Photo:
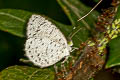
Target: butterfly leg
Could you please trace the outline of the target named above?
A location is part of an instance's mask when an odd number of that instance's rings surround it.
[[[79,49],[80,48],[74,47],[71,48],[73,49],[69,52],[72,52]]]
[[[54,67],[56,75],[58,72],[58,68],[55,63]]]
[[[18,61],[25,63],[31,63],[31,61],[30,60],[22,59],[22,58]]]
[[[67,71],[67,70],[64,64],[66,61],[68,64],[68,58],[71,56],[66,56],[64,60],[61,64],[61,68],[63,73],[63,79],[65,76],[66,75],[68,74]]]
[[[66,61],[67,63],[67,61],[70,56],[66,56],[64,60],[64,62],[63,60],[61,64],[64,64]]]
[[[55,63],[54,68],[57,80],[61,79],[60,76],[62,75],[61,72],[58,72],[58,68]]]

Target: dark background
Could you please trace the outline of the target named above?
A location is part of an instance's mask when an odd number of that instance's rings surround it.
[[[55,20],[65,24],[69,24],[69,25],[71,24],[69,20],[65,14],[64,13],[62,9],[59,5],[56,0],[0,0],[0,9],[20,9],[36,13],[41,14],[43,14]],[[21,38],[10,34],[2,31],[0,31],[0,71],[6,68],[7,67],[14,65],[18,65],[21,64],[19,61],[20,58],[23,57],[24,51],[24,46],[25,38]],[[96,10],[100,12],[101,12],[101,9],[110,7],[110,4],[112,0],[103,0],[103,2],[98,6]],[[92,7],[96,4],[95,0],[79,0],[81,1],[88,6]],[[104,80],[103,78],[102,80]],[[113,80],[112,78],[111,80]]]
[[[41,14],[43,14],[50,17],[55,20],[59,21],[66,24],[70,24],[69,20],[68,19],[57,2],[56,0],[0,0],[0,9],[20,9],[36,13]],[[10,34],[2,31],[0,31],[0,70],[2,70],[7,67],[12,65],[19,64],[20,64],[19,62],[19,58],[23,56],[24,50],[24,46],[25,38],[20,38],[16,36]]]

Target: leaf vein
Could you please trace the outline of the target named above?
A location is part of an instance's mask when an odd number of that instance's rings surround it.
[[[0,12],[0,15],[4,15],[9,16],[22,22],[24,22],[26,21],[22,19],[10,14],[2,12]]]

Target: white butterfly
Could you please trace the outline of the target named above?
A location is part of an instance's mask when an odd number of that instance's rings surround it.
[[[54,24],[43,17],[39,15],[32,15],[30,19],[29,20],[27,28],[27,39],[25,45],[25,49],[26,55],[29,59],[32,62],[36,65],[42,68],[50,66],[56,63],[61,60],[61,59],[66,57],[70,55],[71,47],[73,45],[68,45],[67,41],[65,37],[62,33]]]

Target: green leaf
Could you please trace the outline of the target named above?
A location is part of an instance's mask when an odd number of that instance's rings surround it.
[[[113,40],[109,43],[109,54],[107,62],[105,67],[108,68],[109,68],[120,65],[120,37],[117,38]]]
[[[88,7],[82,3],[78,0],[57,0],[60,5],[63,9],[66,14],[70,20],[73,26],[79,25],[82,26],[86,27],[87,29],[91,29],[90,28],[95,26],[96,22],[94,21],[96,21],[99,14],[99,13],[94,10],[92,13],[82,20],[78,22],[77,20],[89,12],[92,8]]]
[[[89,38],[90,34],[96,32],[94,29],[94,25],[95,26],[98,15],[98,12],[94,11],[88,16],[82,20],[78,22],[77,20],[86,14],[92,9],[86,6],[82,4],[84,3],[82,3],[78,0],[57,0],[60,5],[63,9],[66,14],[70,20],[72,24],[73,29],[75,26],[75,30],[74,28],[72,32],[71,30],[71,35],[69,36],[71,36],[75,33],[76,33],[74,37],[73,35],[72,41],[73,40],[74,45],[78,47],[79,45],[80,47],[81,42],[84,42]]]
[[[0,80],[54,80],[55,76],[54,77],[54,72],[51,70],[46,68],[46,69],[35,68],[26,66],[11,66],[13,67],[9,67],[1,72],[0,73]]]
[[[120,65],[120,37],[117,38],[113,40],[109,43],[109,54],[108,59],[106,63],[105,68],[109,68]],[[120,19],[120,6],[118,6],[116,16],[115,14],[115,19]]]
[[[28,20],[31,15],[31,13],[26,11],[21,10],[9,9],[0,9],[0,30],[4,30],[3,31],[11,33],[20,37],[25,37],[25,27]]]
[[[116,18],[120,18],[120,6],[118,6],[117,11],[115,18],[116,20]]]

